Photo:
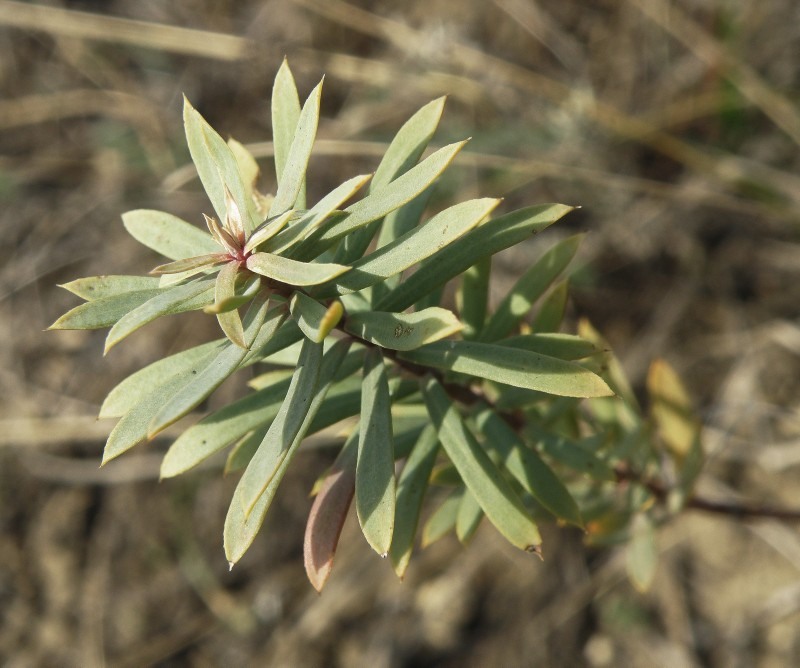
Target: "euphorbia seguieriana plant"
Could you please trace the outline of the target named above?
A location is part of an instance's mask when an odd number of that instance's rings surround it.
[[[318,125],[321,82],[302,105],[286,62],[276,76],[271,105],[277,191],[271,196],[257,191],[258,163],[241,143],[223,140],[187,101],[183,116],[189,151],[214,211],[204,216],[208,231],[161,211],[137,210],[122,215],[125,227],[135,239],[170,260],[145,276],[108,275],[79,279],[62,286],[86,301],[54,322],[53,329],[109,328],[106,351],[145,324],[166,315],[198,310],[214,316],[225,336],[153,362],[115,386],[102,405],[100,417],[119,418],[106,443],[103,462],[111,460],[197,409],[230,375],[247,368],[252,393],[203,417],[172,442],[162,462],[161,478],[175,477],[228,447],[225,472],[242,472],[224,524],[224,549],[231,566],[240,560],[255,538],[290,464],[308,436],[342,421],[345,435],[335,463],[317,479],[305,537],[305,566],[312,585],[321,590],[330,572],[341,529],[354,497],[359,524],[369,545],[402,576],[408,566],[426,495],[434,506],[420,530],[424,546],[453,530],[462,542],[468,541],[484,517],[516,548],[541,554],[538,522],[549,519],[583,528],[590,541],[607,542],[628,539],[628,567],[634,583],[645,588],[655,567],[654,528],[687,497],[700,466],[699,430],[679,381],[664,362],[654,364],[649,377],[650,411],[644,414],[607,345],[587,322],[580,322],[578,335],[559,333],[567,299],[567,268],[582,238],[569,236],[542,253],[493,310],[487,305],[492,256],[546,229],[572,209],[562,204],[544,204],[497,215],[500,199],[472,199],[429,214],[425,208],[440,176],[467,142],[453,143],[423,156],[441,118],[444,98],[428,103],[401,127],[373,174],[353,176],[309,207],[306,203],[307,168]],[[653,473],[670,482],[668,505],[644,481]],[[439,305],[450,281],[456,286],[455,311]]]

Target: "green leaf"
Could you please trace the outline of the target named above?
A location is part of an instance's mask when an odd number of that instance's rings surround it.
[[[284,59],[274,81],[271,104],[272,129],[274,150],[274,157],[277,179],[281,180],[296,130],[301,111],[300,101],[295,82],[286,59]]]
[[[359,175],[348,180],[340,185],[324,197],[313,207],[306,212],[300,219],[278,234],[266,246],[267,251],[278,254],[290,248],[313,232],[346,201],[352,197],[364,184],[370,180],[371,175]]]
[[[489,221],[466,234],[445,248],[438,251],[421,263],[419,269],[374,305],[378,310],[393,311],[402,311],[415,304],[418,300],[449,280],[461,274],[481,259],[514,245],[543,230],[574,208],[559,204],[547,204],[519,210]]]
[[[248,149],[239,142],[232,138],[228,138],[227,144],[235,158],[238,170],[245,189],[245,194],[249,201],[254,195],[256,182],[260,173],[260,169],[255,159]]]
[[[296,212],[292,209],[272,218],[268,218],[263,224],[256,228],[245,244],[244,249],[244,253],[251,253],[260,245],[268,241],[282,230]]]
[[[441,443],[450,459],[457,469],[467,488],[475,497],[488,518],[503,535],[514,545],[527,551],[539,552],[541,540],[538,530],[522,502],[466,426],[442,387],[435,379],[430,378],[424,388],[424,395],[432,421],[436,425]]]
[[[345,322],[345,331],[384,348],[403,351],[409,351],[451,335],[461,330],[462,326],[452,312],[438,307],[432,307],[415,313],[362,312],[349,315]]]
[[[258,293],[261,287],[261,277],[257,275],[244,276],[244,272],[239,272],[237,276],[236,287],[233,295],[216,302],[203,308],[204,313],[215,315],[228,312],[238,308],[251,301]],[[215,299],[216,297],[216,285],[215,287]]]
[[[256,253],[247,257],[247,268],[256,273],[260,274],[289,285],[298,286],[304,286],[315,285],[329,281],[348,271],[351,267],[330,263],[301,262],[281,256],[268,253]]]
[[[282,406],[240,480],[236,493],[247,518],[269,483],[298,434],[307,416],[315,391],[320,371],[322,356],[322,345],[306,340]]]
[[[300,291],[293,294],[290,304],[291,313],[300,328],[308,339],[320,344],[340,320],[343,314],[343,309],[340,301],[333,301],[328,308]]]
[[[100,409],[99,418],[119,417],[131,410],[147,395],[166,380],[188,370],[197,370],[204,360],[214,353],[222,343],[222,339],[196,346],[156,361],[129,376],[112,389],[105,399]]]
[[[333,290],[339,294],[361,290],[390,276],[397,274],[429,257],[437,251],[445,247],[474,227],[494,210],[501,200],[485,198],[463,202],[447,209],[434,216],[424,225],[413,229],[384,247],[353,263],[351,271],[337,280]]]
[[[168,213],[154,210],[139,209],[122,214],[123,224],[131,236],[144,245],[172,260],[178,260],[205,254],[219,253],[221,249],[211,235],[198,227]]]
[[[477,529],[484,514],[474,495],[467,488],[461,498],[456,519],[456,523],[455,527],[457,538],[462,544],[466,545],[472,537]]]
[[[463,337],[468,340],[477,338],[485,325],[487,312],[491,266],[491,255],[481,259],[474,265],[465,271],[462,277],[460,287],[456,295],[457,310],[464,325]]]
[[[390,553],[392,564],[398,577],[403,577],[409,563],[419,520],[423,500],[431,473],[439,448],[439,442],[436,429],[429,424],[420,435],[412,450],[399,478],[397,489],[395,524]]]
[[[116,322],[109,332],[106,338],[104,354],[126,337],[146,324],[162,316],[176,314],[199,309],[211,302],[213,298],[213,279],[206,278],[196,280],[186,284],[173,287],[162,291],[128,313]]]
[[[521,335],[500,340],[497,344],[507,347],[525,350],[565,360],[572,360],[581,359],[601,352],[592,342],[575,335],[556,333],[538,333],[534,334]]]
[[[639,592],[644,593],[649,590],[655,577],[658,561],[658,551],[653,523],[645,513],[638,513],[633,518],[631,528],[631,539],[626,551],[626,566],[629,577],[633,585]]]
[[[543,301],[533,320],[532,327],[533,331],[538,332],[557,332],[563,321],[566,309],[569,292],[569,279],[564,279],[557,284],[550,293]]]
[[[518,387],[540,391],[560,396],[585,397],[608,396],[612,392],[601,378],[578,364],[539,354],[493,344],[458,341],[439,341],[411,351],[400,353],[400,358],[423,365],[470,375]]]
[[[79,305],[58,318],[48,329],[97,329],[112,326],[127,314],[161,293],[160,289],[151,289],[113,295],[99,298]]]
[[[253,200],[248,195],[248,190],[239,171],[237,159],[227,143],[222,138],[191,105],[184,97],[184,122],[187,142],[192,159],[197,169],[200,179],[220,222],[225,222],[229,212],[226,200],[225,188],[228,188],[243,220],[245,231],[252,230],[258,219]]]
[[[504,466],[526,492],[532,495],[539,503],[556,517],[579,527],[584,526],[577,504],[563,483],[537,453],[522,442],[511,427],[491,408],[483,408],[476,416],[476,424],[486,437],[486,445],[500,455]]]
[[[221,329],[230,341],[243,349],[247,349],[241,317],[236,309],[222,311],[221,306],[227,302],[228,303],[236,297],[236,280],[240,270],[240,263],[236,261],[230,261],[220,270],[215,281],[214,294],[214,305],[217,312],[216,316]]]
[[[395,518],[395,499],[394,455],[391,412],[391,402],[387,377],[382,355],[380,351],[372,349],[367,352],[365,360],[361,407],[361,426],[359,431],[358,454],[356,473],[356,509],[363,534],[372,548],[382,556],[386,556],[391,545]]]
[[[598,373],[612,389],[616,395],[621,398],[634,414],[640,414],[640,407],[621,364],[612,351],[610,345],[586,319],[580,319],[578,327],[578,336],[591,342],[603,353],[595,358],[598,366]]]
[[[323,227],[303,244],[313,248],[325,249],[332,243],[364,225],[380,218],[410,201],[428,187],[449,165],[466,142],[462,141],[442,148],[385,187],[372,191],[369,195],[345,209],[348,216],[328,227]],[[312,256],[314,251],[308,250]]]
[[[547,251],[517,282],[499,305],[490,318],[481,335],[481,340],[487,342],[495,341],[508,335],[530,311],[532,306],[562,272],[573,258],[584,235],[575,235],[560,242]]]
[[[227,253],[217,253],[196,256],[175,261],[155,267],[149,273],[154,275],[163,274],[184,274],[188,275],[190,271],[193,275],[194,274],[218,264],[226,262],[230,259]]]
[[[59,286],[87,301],[92,301],[104,298],[118,296],[126,293],[157,290],[159,286],[159,279],[154,277],[117,275],[106,275],[81,278]]]
[[[313,503],[307,522],[304,541],[304,562],[307,575],[312,585],[318,591],[322,590],[332,570],[334,557],[341,533],[355,490],[355,476],[357,452],[357,433],[354,433],[347,441],[331,469],[325,477]]]
[[[335,344],[331,350],[324,355],[319,374],[317,389],[308,411],[306,419],[266,489],[259,499],[248,518],[245,514],[239,485],[235,492],[225,521],[224,536],[225,552],[231,566],[239,561],[253,541],[262,524],[280,483],[309,426],[323,402],[336,374],[338,369],[347,353],[349,342],[342,340]]]
[[[421,539],[421,546],[424,548],[434,543],[455,528],[458,512],[460,505],[461,499],[465,490],[462,488],[451,493],[445,500],[428,519],[423,527]]]
[[[234,345],[226,345],[209,366],[196,376],[192,381],[165,404],[150,424],[148,435],[152,436],[187,414],[211,394],[235,371],[246,355],[246,350]],[[262,325],[268,326],[265,322],[268,300],[264,297],[255,299],[244,319],[245,344],[251,344]],[[273,321],[282,317],[273,310]]]
[[[270,217],[280,214],[294,207],[297,199],[302,189],[318,126],[321,94],[323,81],[320,82],[311,93],[302,108],[282,172],[278,180],[278,188],[269,212]]]
[[[579,442],[573,441],[562,436],[546,432],[528,423],[526,430],[532,437],[532,442],[538,443],[540,448],[552,459],[578,472],[585,474],[594,480],[610,482],[617,481],[613,470],[608,463],[599,457],[595,451],[598,439],[594,436]]]

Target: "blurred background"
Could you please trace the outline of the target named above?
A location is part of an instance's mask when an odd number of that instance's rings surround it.
[[[638,594],[628,583],[620,551],[585,548],[580,532],[546,526],[543,564],[509,547],[485,522],[466,551],[451,537],[417,554],[401,583],[349,523],[333,575],[321,597],[305,581],[301,550],[309,487],[331,459],[325,449],[301,454],[252,550],[230,574],[221,546],[222,522],[235,481],[219,476],[219,464],[159,484],[158,464],[169,439],[157,439],[99,470],[103,442],[112,425],[94,420],[102,398],[120,379],[159,356],[217,336],[210,318],[183,316],[150,326],[102,359],[103,332],[42,332],[77,299],[54,286],[82,275],[147,272],[159,259],[124,234],[119,214],[138,207],[164,209],[196,223],[209,207],[189,166],[181,122],[182,93],[224,135],[252,144],[264,167],[263,190],[272,190],[268,99],[274,74],[287,54],[303,97],[326,74],[318,149],[311,163],[310,201],[348,176],[373,170],[383,146],[407,117],[434,97],[449,95],[437,145],[473,135],[437,195],[437,208],[457,197],[504,196],[507,209],[550,200],[582,206],[547,234],[552,238],[587,230],[572,288],[571,318],[588,317],[609,339],[638,389],[651,359],[664,356],[682,374],[702,417],[709,462],[698,490],[707,497],[800,507],[800,301],[800,5],[794,0],[596,0],[405,0],[232,0],[33,2],[0,1],[0,656],[5,666],[635,666],[800,666],[800,538],[795,525],[689,513],[659,532],[660,565],[651,592]],[[539,241],[505,254],[497,265],[497,294],[549,244]],[[241,393],[242,385],[223,386],[216,404]]]

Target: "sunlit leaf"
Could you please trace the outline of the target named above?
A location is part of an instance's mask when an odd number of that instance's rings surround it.
[[[480,339],[487,342],[495,341],[508,335],[530,311],[532,306],[563,271],[574,256],[584,235],[575,235],[556,244],[525,272],[508,293],[495,310],[482,331]]]
[[[149,289],[132,292],[128,292],[99,298],[79,305],[58,318],[48,329],[97,329],[112,326],[127,314],[161,293],[160,289]]]
[[[529,351],[565,360],[575,360],[584,358],[601,352],[592,342],[575,335],[556,333],[536,333],[505,338],[497,342],[497,345]]]
[[[327,307],[303,293],[298,291],[293,294],[290,304],[291,311],[295,320],[307,338],[314,342],[321,343],[339,321],[344,313],[340,301],[334,301]]]
[[[245,253],[250,253],[256,249],[259,245],[266,242],[276,235],[284,228],[295,213],[294,210],[291,209],[279,215],[267,220],[260,226],[254,230],[244,247]]]
[[[400,353],[402,358],[423,365],[470,375],[514,386],[563,396],[578,397],[609,396],[611,391],[601,378],[576,363],[518,349],[492,344],[458,341],[439,341],[414,350]]]
[[[364,369],[356,475],[356,508],[362,531],[369,544],[378,554],[385,556],[390,548],[395,518],[396,484],[394,474],[394,453],[389,389],[386,371],[380,351],[372,349],[367,352]]]
[[[219,300],[208,306],[204,307],[203,311],[208,314],[218,315],[236,309],[249,302],[257,295],[261,286],[261,277],[257,275],[251,275],[243,281],[241,280],[245,272],[238,272],[234,294],[230,296]],[[217,299],[215,285],[215,300]]]
[[[240,270],[240,263],[236,261],[231,261],[222,267],[217,276],[214,289],[214,302],[218,322],[223,332],[230,341],[240,347],[246,349],[242,320],[237,310],[222,310],[221,305],[234,299],[236,295],[236,280]]]
[[[228,138],[227,144],[231,151],[235,159],[245,190],[245,194],[250,200],[254,196],[255,190],[255,185],[260,172],[258,164],[253,156],[247,148],[239,142],[232,138]]]
[[[149,272],[154,275],[163,274],[194,273],[211,267],[229,260],[229,256],[225,253],[213,253],[211,254],[201,255],[174,261],[173,262],[157,266]]]
[[[159,289],[159,279],[154,277],[117,275],[105,275],[103,276],[87,277],[75,280],[59,286],[87,301],[91,301],[132,292],[136,292]]]
[[[301,111],[301,106],[295,82],[286,59],[284,59],[277,73],[273,87],[271,103],[271,112],[275,167],[278,180],[282,179],[286,163],[295,134]]]
[[[561,326],[566,311],[567,301],[569,293],[569,280],[566,279],[559,282],[543,300],[536,314],[532,323],[532,330],[535,332],[556,332]]]
[[[442,387],[435,379],[431,378],[424,387],[424,396],[432,420],[437,429],[443,447],[469,490],[475,497],[492,524],[514,545],[527,551],[538,551],[541,540],[538,530],[522,502],[466,426]]]
[[[395,350],[408,351],[454,334],[461,330],[462,326],[452,312],[438,307],[432,307],[421,311],[412,313],[361,312],[349,315],[345,323],[345,330],[354,335],[383,347]]]
[[[375,309],[389,311],[403,311],[451,279],[461,274],[480,260],[521,242],[546,228],[574,208],[560,204],[547,204],[527,208],[504,215],[484,223],[423,261],[417,271],[403,280],[395,289],[376,303]]]
[[[269,253],[256,253],[247,257],[247,268],[256,273],[260,274],[289,285],[298,286],[306,286],[315,285],[329,281],[348,271],[351,267],[330,263],[301,262]]]
[[[140,209],[124,213],[122,219],[126,230],[139,242],[173,261],[205,254],[220,253],[220,247],[208,233],[198,227],[170,214],[161,211]]]

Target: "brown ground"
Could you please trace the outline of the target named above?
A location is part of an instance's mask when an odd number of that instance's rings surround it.
[[[0,0],[0,426],[0,655],[5,666],[666,666],[800,666],[800,539],[795,526],[689,514],[660,532],[662,559],[652,593],[637,595],[626,581],[620,552],[587,550],[576,533],[546,526],[546,561],[541,565],[512,550],[485,525],[467,551],[448,539],[419,554],[402,584],[349,526],[333,577],[321,598],[304,580],[300,551],[310,483],[327,460],[325,453],[308,453],[285,484],[262,535],[244,561],[229,575],[221,548],[222,519],[234,482],[210,469],[158,484],[158,460],[167,440],[141,447],[101,471],[97,466],[108,425],[93,421],[101,399],[120,378],[184,340],[203,341],[213,330],[189,317],[151,327],[102,359],[102,333],[41,333],[74,299],[53,285],[83,275],[146,271],[156,259],[124,234],[118,215],[135,207],[161,208],[195,221],[206,205],[194,182],[182,178],[181,92],[222,132],[248,143],[268,138],[268,96],[274,72],[287,53],[303,93],[326,72],[322,139],[382,140],[421,104],[444,93],[450,96],[440,141],[475,136],[449,183],[470,195],[504,195],[511,207],[551,200],[583,205],[553,235],[588,229],[572,314],[589,316],[611,340],[638,388],[653,356],[665,356],[682,373],[701,410],[710,460],[699,490],[710,497],[800,506],[798,383],[800,364],[798,223],[800,219],[800,12],[794,0],[755,2],[628,0],[591,2],[543,0],[359,2],[368,12],[335,0],[46,2],[23,6]],[[353,144],[331,146],[313,162],[312,194],[376,163]],[[45,5],[149,22],[118,37],[115,25],[44,9]],[[505,257],[505,279],[527,265],[536,244]],[[239,39],[160,33],[159,24],[238,35]]]

